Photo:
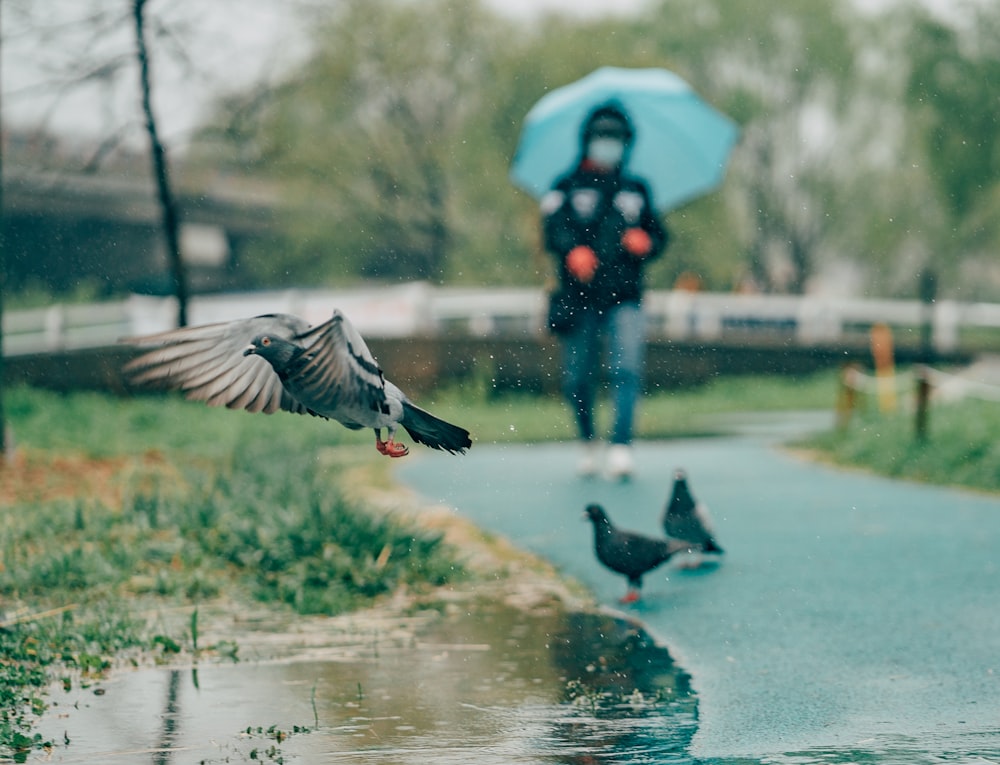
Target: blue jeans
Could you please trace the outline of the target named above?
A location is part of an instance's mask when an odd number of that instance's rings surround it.
[[[579,325],[562,338],[563,364],[563,392],[574,413],[580,439],[590,440],[595,437],[594,408],[598,388],[605,371],[611,384],[614,415],[611,443],[630,444],[632,440],[634,412],[641,389],[645,343],[645,322],[639,304],[625,302],[602,313],[586,311]],[[602,343],[607,340],[607,362],[602,364]]]

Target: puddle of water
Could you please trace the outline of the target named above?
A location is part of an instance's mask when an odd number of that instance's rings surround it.
[[[176,765],[235,763],[378,763],[382,765],[462,764],[627,765],[637,764],[722,765],[996,765],[1000,760],[997,731],[929,734],[916,738],[887,734],[837,747],[814,748],[763,757],[693,759],[688,751],[697,727],[697,704],[687,675],[638,628],[613,616],[536,610],[530,613],[495,602],[478,604],[471,613],[454,608],[367,625],[369,631],[330,627],[316,619],[293,635],[262,631],[239,639],[242,663],[203,663],[197,668],[156,668],[122,672],[92,688],[51,689],[51,706],[38,731],[57,745],[51,753],[35,753],[35,762]]]
[[[418,630],[380,633],[345,650],[334,635],[326,647],[315,633],[292,650],[276,644],[269,657],[233,664],[203,664],[197,669],[146,669],[122,673],[95,689],[53,690],[50,709],[39,731],[57,744],[49,762],[145,762],[158,764],[272,762],[471,763],[691,763],[686,751],[696,724],[696,704],[687,678],[666,654],[631,624],[607,615],[563,613],[555,609],[527,613],[498,603],[486,603],[472,610],[428,619]]]

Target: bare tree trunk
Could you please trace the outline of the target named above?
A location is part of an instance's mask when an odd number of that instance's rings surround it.
[[[767,260],[768,249],[776,234],[776,229],[773,212],[767,190],[764,185],[771,162],[771,148],[766,142],[759,140],[747,141],[750,148],[748,155],[753,158],[751,178],[748,194],[750,201],[752,220],[755,230],[748,248],[748,266],[751,277],[758,288],[765,293],[775,292],[774,281]]]
[[[182,327],[188,324],[188,289],[186,273],[180,248],[179,223],[177,205],[171,189],[166,151],[159,137],[151,100],[151,86],[144,11],[147,0],[134,0],[133,10],[142,97],[142,105],[146,123],[146,129],[150,139],[153,168],[162,215],[162,222],[166,242],[168,258],[172,274],[174,291],[178,301],[177,325]]]
[[[429,226],[430,231],[429,256],[429,277],[439,282],[443,279],[450,237],[447,210],[447,182],[444,172],[431,158],[425,165],[425,174],[430,217]]]
[[[801,233],[794,230],[790,232],[789,255],[794,268],[794,272],[788,288],[789,293],[800,295],[804,294],[807,280],[811,273],[810,254],[812,247],[812,237],[808,241]]]

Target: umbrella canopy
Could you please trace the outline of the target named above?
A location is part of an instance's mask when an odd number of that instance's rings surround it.
[[[603,66],[578,81],[552,91],[540,99],[526,115],[510,173],[513,182],[536,198],[544,196],[561,176],[573,169],[580,158],[581,129],[586,118],[596,107],[611,102],[623,108],[632,120],[636,136],[626,162],[625,171],[643,179],[649,184],[655,206],[662,211],[673,209],[717,187],[722,181],[730,152],[738,136],[738,129],[732,121],[701,99],[682,78],[664,69],[633,69]]]

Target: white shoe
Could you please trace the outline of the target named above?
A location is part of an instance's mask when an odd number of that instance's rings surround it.
[[[600,445],[598,441],[582,441],[582,452],[577,469],[577,473],[582,477],[593,477],[599,472],[599,459]]]
[[[607,463],[607,473],[609,478],[617,480],[626,480],[630,478],[634,475],[634,463],[631,446],[623,444],[612,444],[608,450]]]

